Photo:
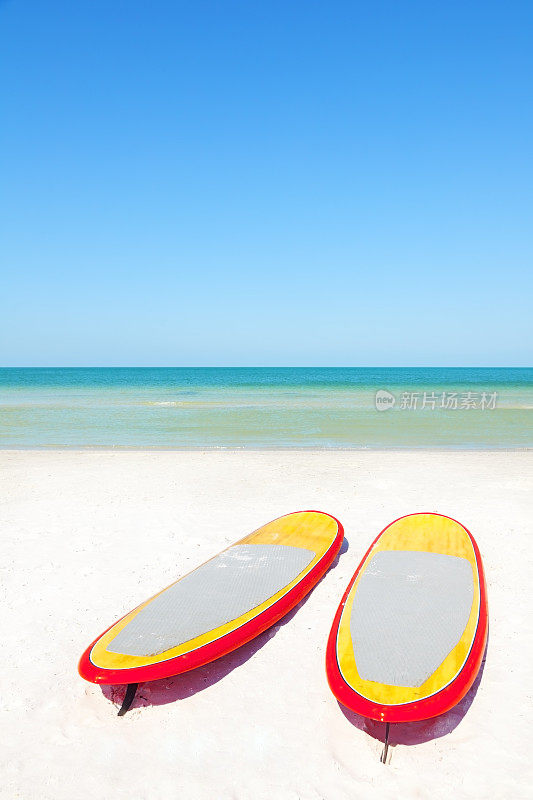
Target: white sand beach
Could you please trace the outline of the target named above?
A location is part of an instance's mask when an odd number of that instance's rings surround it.
[[[533,516],[533,451],[271,451],[20,451],[0,451],[0,506],[3,590],[0,797],[28,800],[124,799],[249,800],[348,800],[414,798],[518,799],[529,797],[533,778],[531,748],[532,718],[531,685],[532,634],[531,523]],[[486,661],[481,677],[458,707],[439,719],[393,727],[391,764],[380,764],[382,728],[341,708],[328,688],[324,666],[326,640],[341,594],[371,541],[392,519],[417,511],[435,511],[455,517],[469,528],[481,549],[488,585],[490,632]],[[77,675],[77,662],[85,647],[118,617],[234,541],[279,515],[302,509],[319,509],[337,516],[345,527],[346,542],[337,562],[307,598],[280,623],[234,653],[193,672],[140,687],[133,709],[123,719],[116,716],[123,691],[88,684]]]

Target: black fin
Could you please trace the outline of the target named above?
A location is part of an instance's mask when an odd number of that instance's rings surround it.
[[[384,747],[380,759],[381,763],[386,764],[387,757],[388,753],[389,743],[389,736],[390,724],[388,721],[386,724],[385,738]]]
[[[118,716],[124,716],[131,706],[135,696],[138,687],[138,683],[132,683],[128,684],[122,705],[118,713]]]

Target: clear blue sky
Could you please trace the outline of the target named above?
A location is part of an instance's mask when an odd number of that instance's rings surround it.
[[[2,112],[1,137],[3,275],[1,284],[0,365],[526,365],[532,363],[533,242],[532,238],[533,4],[529,2],[367,2],[147,0],[0,0]]]

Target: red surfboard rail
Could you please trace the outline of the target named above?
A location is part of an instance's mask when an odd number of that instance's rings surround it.
[[[480,552],[475,539],[467,528],[452,517],[431,512],[420,513],[448,519],[460,526],[468,536],[473,548],[479,581],[479,611],[475,633],[466,661],[454,679],[439,691],[421,700],[393,705],[371,701],[356,691],[344,678],[339,665],[337,647],[339,628],[342,614],[353,586],[357,580],[369,555],[381,538],[396,522],[419,514],[404,515],[395,520],[384,528],[369,547],[348,585],[336,612],[326,648],[326,670],[329,686],[338,701],[351,710],[365,717],[385,722],[406,722],[426,719],[440,715],[450,710],[464,697],[471,687],[479,671],[485,651],[488,633],[488,613],[486,583]]]

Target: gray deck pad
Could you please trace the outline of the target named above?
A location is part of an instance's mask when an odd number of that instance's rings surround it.
[[[464,631],[471,612],[474,590],[472,567],[466,558],[418,551],[380,551],[374,555],[363,574],[355,593],[350,622],[350,627],[357,669],[361,678],[394,686],[417,687],[425,682],[457,644]]]
[[[158,654],[177,646],[235,619],[263,603],[292,581],[308,566],[315,556],[313,551],[297,547],[273,544],[244,544],[233,546],[199,567],[165,590],[136,615],[107,646],[108,651],[135,656],[148,656]]]

